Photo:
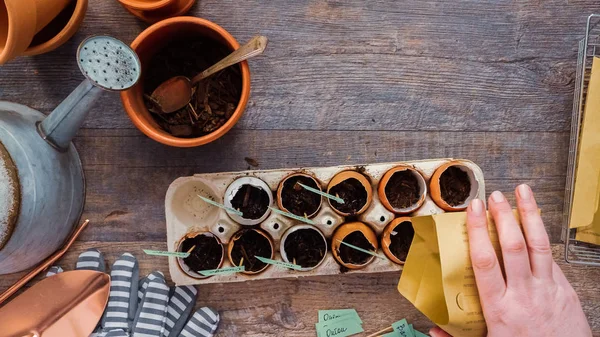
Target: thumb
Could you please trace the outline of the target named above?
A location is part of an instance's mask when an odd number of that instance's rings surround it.
[[[429,334],[433,337],[453,337],[439,327],[435,327],[431,329],[430,328]]]

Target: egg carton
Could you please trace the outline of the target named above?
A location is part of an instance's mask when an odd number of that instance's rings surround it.
[[[194,233],[209,232],[216,236],[224,246],[224,260],[221,268],[234,267],[227,257],[227,245],[234,234],[244,228],[251,228],[234,220],[235,216],[231,215],[225,210],[206,203],[198,197],[199,194],[210,198],[219,203],[223,203],[228,187],[240,177],[256,177],[265,182],[273,194],[272,207],[278,208],[275,200],[278,186],[283,179],[292,173],[303,173],[311,175],[319,182],[325,192],[330,180],[337,174],[343,171],[354,170],[364,174],[370,181],[372,192],[372,201],[367,211],[350,219],[369,225],[379,239],[386,226],[394,219],[399,216],[387,209],[379,199],[377,191],[380,180],[387,171],[399,165],[408,165],[418,170],[423,176],[427,192],[422,206],[412,213],[402,216],[421,216],[446,212],[432,200],[429,189],[429,182],[436,169],[449,162],[456,162],[461,166],[468,168],[470,181],[474,181],[469,199],[476,198],[485,199],[485,187],[483,173],[479,166],[469,160],[441,159],[359,165],[346,165],[295,169],[261,170],[221,173],[200,174],[176,179],[170,186],[166,194],[165,205],[168,251],[177,252],[182,239]],[[239,282],[262,279],[293,278],[322,275],[334,275],[346,273],[372,273],[400,271],[403,267],[388,259],[376,258],[362,269],[346,270],[336,261],[331,251],[331,238],[338,227],[345,223],[347,219],[334,211],[326,198],[322,198],[322,205],[317,214],[311,218],[327,240],[327,251],[323,262],[313,270],[302,271],[287,269],[272,265],[260,273],[251,275],[240,273],[203,277],[199,275],[191,276],[183,270],[185,266],[180,258],[169,256],[169,268],[172,279],[177,285],[192,285],[197,284]],[[273,259],[283,261],[278,248],[282,237],[290,227],[306,224],[271,211],[260,223],[251,227],[261,229],[273,239],[275,253]],[[376,254],[383,256],[380,244]]]

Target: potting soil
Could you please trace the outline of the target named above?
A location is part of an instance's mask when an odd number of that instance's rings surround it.
[[[442,173],[440,177],[440,186],[442,199],[452,206],[457,206],[462,204],[466,201],[470,194],[471,184],[467,173],[457,167],[451,166]]]

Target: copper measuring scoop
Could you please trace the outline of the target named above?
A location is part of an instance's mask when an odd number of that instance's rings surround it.
[[[18,296],[0,309],[0,337],[87,337],[94,329],[101,317],[108,300],[110,287],[110,275],[101,272],[85,270],[78,270],[62,273],[49,277],[39,282]],[[86,220],[73,234],[65,246],[27,274],[10,288],[0,295],[0,304],[7,300],[17,291],[40,272],[47,268],[63,256],[90,221]]]

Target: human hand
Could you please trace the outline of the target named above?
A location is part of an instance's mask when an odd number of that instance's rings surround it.
[[[490,212],[495,222],[502,253],[505,274],[503,274],[488,233],[485,208],[482,200],[473,200],[467,210],[467,225],[471,259],[484,315],[488,330],[488,337],[553,336],[585,337],[593,336],[577,295],[558,265],[553,261],[551,247],[531,189],[526,185],[520,185],[516,190],[517,207],[523,228],[522,232],[513,214],[510,205],[499,191],[491,194],[488,203]],[[450,337],[447,333],[436,327],[430,331],[432,337]]]

